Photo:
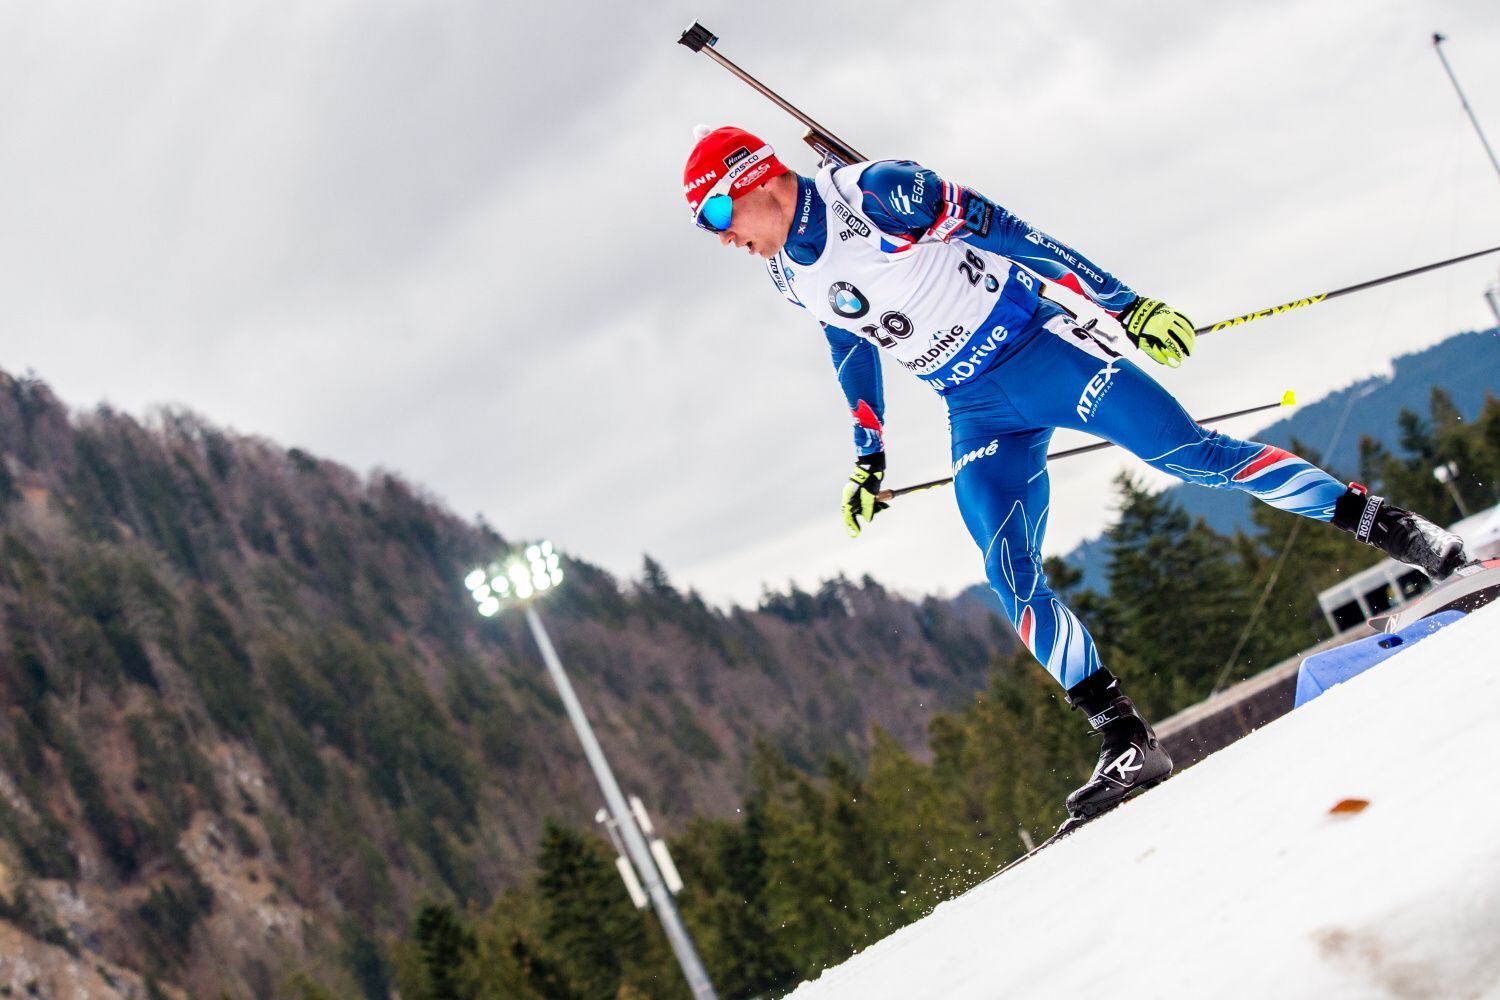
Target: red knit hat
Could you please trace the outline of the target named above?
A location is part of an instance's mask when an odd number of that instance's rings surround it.
[[[726,192],[735,201],[748,192],[776,177],[788,172],[788,168],[777,158],[772,147],[759,138],[740,128],[727,126],[709,131],[703,125],[694,131],[698,140],[687,160],[684,175],[684,193],[695,219],[702,204],[710,196]]]

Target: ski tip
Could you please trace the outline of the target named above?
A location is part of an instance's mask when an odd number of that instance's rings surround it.
[[[1295,392],[1290,389],[1286,390],[1281,399],[1281,406],[1286,407],[1296,406],[1297,402]]]

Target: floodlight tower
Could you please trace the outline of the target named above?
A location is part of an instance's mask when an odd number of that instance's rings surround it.
[[[1500,162],[1481,127],[1478,119],[1470,106],[1464,93],[1441,47],[1442,43],[1448,39],[1440,33],[1434,33],[1432,39],[1434,47],[1459,97],[1460,101],[1472,124],[1498,177],[1500,174]]]
[[[494,618],[504,607],[521,607],[547,668],[568,715],[631,860],[642,881],[695,1000],[716,1000],[716,994],[633,813],[608,763],[533,602],[535,598],[563,582],[560,558],[549,541],[543,541],[486,567],[473,569],[464,579],[481,615]]]
[[[1456,483],[1459,473],[1456,463],[1450,461],[1433,469],[1433,475],[1435,479],[1446,487],[1456,505],[1461,518],[1467,518],[1469,513],[1457,487]]]

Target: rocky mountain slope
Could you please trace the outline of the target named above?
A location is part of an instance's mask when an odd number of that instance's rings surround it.
[[[524,875],[547,817],[587,826],[600,798],[522,622],[476,617],[461,579],[507,545],[492,528],[463,521],[396,475],[363,475],[298,450],[222,431],[185,412],[160,411],[144,423],[107,409],[76,417],[39,380],[0,375],[0,934],[0,985],[67,995],[80,976],[121,995],[259,996],[294,993],[302,971],[358,992],[359,972],[424,897],[484,902]],[[871,582],[830,581],[816,593],[768,594],[760,608],[720,611],[675,588],[649,559],[640,582],[622,583],[580,559],[567,559],[568,584],[544,608],[560,651],[623,782],[672,827],[692,815],[733,811],[755,740],[769,740],[811,768],[831,753],[862,757],[875,724],[920,753],[927,718],[978,689],[994,650],[1011,647],[1010,631],[975,601],[909,603]]]

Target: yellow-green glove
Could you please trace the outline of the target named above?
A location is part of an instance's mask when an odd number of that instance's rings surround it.
[[[880,511],[889,505],[877,499],[885,469],[886,462],[884,451],[858,457],[855,467],[843,489],[842,511],[846,530],[851,537],[858,537],[861,532],[861,519],[868,523]]]
[[[1129,339],[1136,347],[1155,361],[1173,368],[1179,367],[1185,358],[1191,355],[1195,342],[1194,326],[1187,317],[1159,300],[1138,297],[1120,318]]]

